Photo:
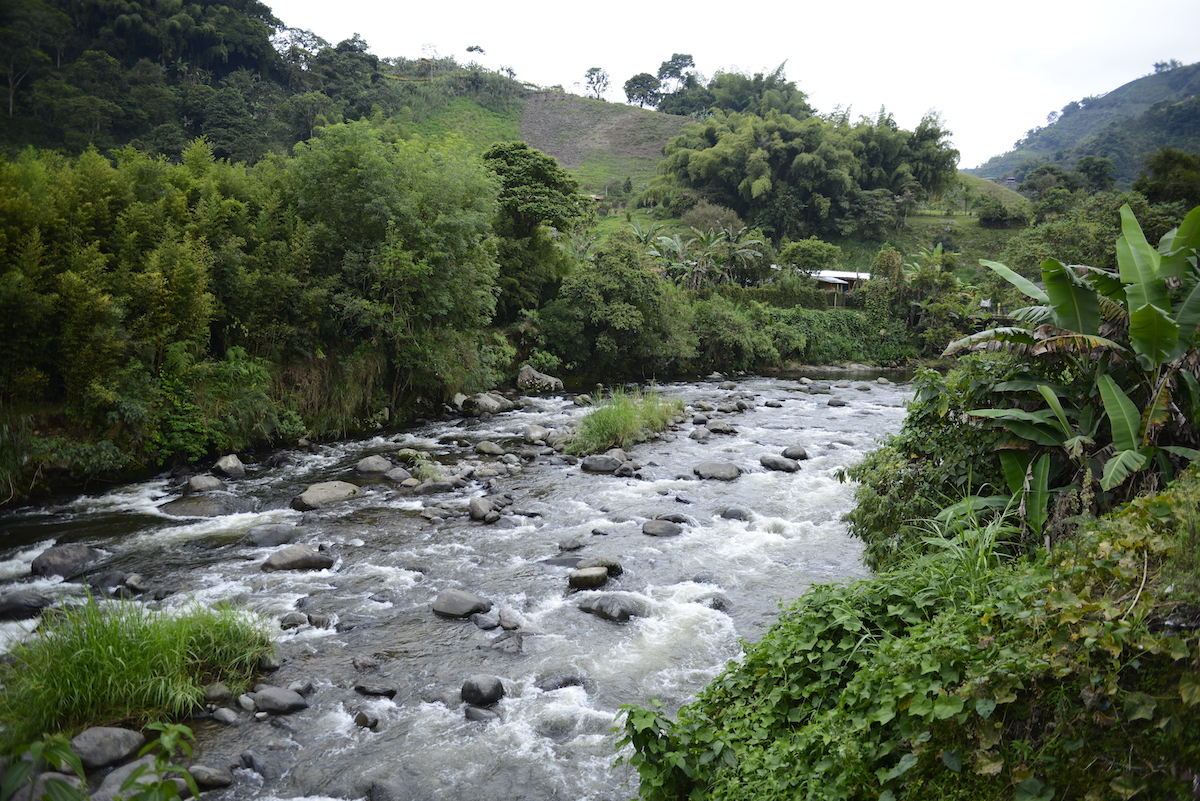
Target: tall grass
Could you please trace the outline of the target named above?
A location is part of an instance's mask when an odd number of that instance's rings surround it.
[[[683,402],[679,399],[665,399],[655,390],[644,392],[627,393],[619,389],[614,389],[610,397],[594,409],[581,421],[578,432],[568,447],[568,451],[575,454],[598,453],[614,448],[625,448],[633,442],[641,431],[658,432],[666,428],[673,417],[683,412]]]
[[[10,660],[0,666],[0,748],[9,753],[48,732],[74,732],[93,725],[124,723],[137,725],[190,713],[204,701],[203,686],[220,680],[236,692],[249,685],[261,657],[274,648],[265,629],[246,615],[227,606],[212,609],[196,606],[179,613],[149,610],[134,602],[99,603],[89,597],[88,603],[48,615],[38,636],[11,649]]]

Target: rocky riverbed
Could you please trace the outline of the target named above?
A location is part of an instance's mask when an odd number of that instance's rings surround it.
[[[849,380],[755,378],[665,385],[660,392],[683,399],[687,409],[664,434],[623,451],[579,459],[562,454],[563,439],[588,408],[564,392],[518,399],[513,409],[431,422],[398,434],[279,452],[259,462],[228,460],[206,473],[165,477],[0,517],[0,615],[26,618],[0,624],[0,641],[32,636],[40,606],[77,600],[87,585],[171,608],[228,601],[253,609],[277,633],[278,657],[254,692],[238,698],[214,690],[206,711],[191,722],[200,739],[195,763],[230,782],[205,793],[213,799],[452,799],[471,786],[500,799],[614,799],[635,796],[636,776],[614,763],[614,719],[621,705],[659,699],[671,709],[687,701],[775,619],[779,604],[797,597],[811,582],[861,578],[860,548],[840,523],[853,491],[834,476],[901,423],[908,388],[885,378],[857,376]]]

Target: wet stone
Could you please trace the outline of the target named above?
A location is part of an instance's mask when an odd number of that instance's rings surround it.
[[[354,690],[360,694],[365,696],[384,697],[391,699],[395,697],[397,693],[397,688],[388,685],[372,684],[356,684]]]
[[[461,590],[453,589],[441,592],[433,604],[433,611],[439,615],[449,617],[467,617],[477,612],[489,612],[493,606],[491,602],[475,594]]]
[[[568,579],[569,586],[576,589],[593,589],[604,585],[609,580],[609,572],[607,568],[602,566],[576,569],[569,574]]]
[[[781,455],[785,458],[800,461],[807,460],[809,457],[804,447],[797,445],[793,445],[783,450]]]
[[[498,677],[481,674],[476,674],[466,679],[462,686],[461,693],[463,701],[468,704],[485,707],[496,703],[504,697],[505,691],[502,681]]]
[[[649,520],[644,523],[642,527],[643,533],[650,536],[661,537],[672,537],[680,535],[683,530],[679,524],[665,520]]]

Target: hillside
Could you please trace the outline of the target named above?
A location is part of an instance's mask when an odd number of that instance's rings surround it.
[[[1118,165],[1118,182],[1125,184],[1132,180],[1145,155],[1169,144],[1166,133],[1156,137],[1155,119],[1163,114],[1164,110],[1193,99],[1200,93],[1200,63],[1143,76],[1105,94],[1067,103],[1054,121],[1044,127],[1035,128],[1009,152],[994,157],[981,166],[965,171],[984,178],[993,179],[1011,176],[1028,164],[1054,163],[1069,168],[1079,156],[1091,154],[1113,159]],[[1128,124],[1147,133],[1135,139],[1105,140],[1105,135]],[[1195,149],[1199,135],[1193,125],[1185,149]],[[1133,146],[1137,152],[1128,152],[1123,148]]]
[[[654,177],[664,144],[679,132],[690,118],[665,114],[627,105],[602,101],[559,92],[537,92],[526,98],[520,119],[520,136],[531,146],[553,157],[580,180],[585,191],[604,194],[604,184],[629,177],[635,186]]]

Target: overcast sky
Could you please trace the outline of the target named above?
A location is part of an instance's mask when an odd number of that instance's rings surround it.
[[[1013,0],[985,3],[938,0],[867,0],[818,4],[786,0],[673,4],[614,0],[604,3],[456,1],[383,3],[373,0],[265,0],[287,27],[307,29],[334,44],[358,32],[377,56],[418,58],[432,51],[467,64],[472,59],[489,68],[511,67],[521,80],[583,94],[583,76],[590,67],[601,67],[611,76],[610,102],[625,102],[623,83],[636,73],[653,72],[674,53],[690,53],[706,78],[719,70],[769,72],[786,60],[786,72],[820,114],[847,105],[853,117],[874,115],[885,105],[902,128],[912,129],[927,111],[938,111],[962,155],[959,167],[970,168],[1006,151],[1031,128],[1046,124],[1046,115],[1073,100],[1104,93],[1153,71],[1154,62],[1176,59],[1187,65],[1200,61],[1200,3],[1195,0],[1094,0],[1086,3],[1061,0]],[[486,55],[465,51],[476,44]]]

